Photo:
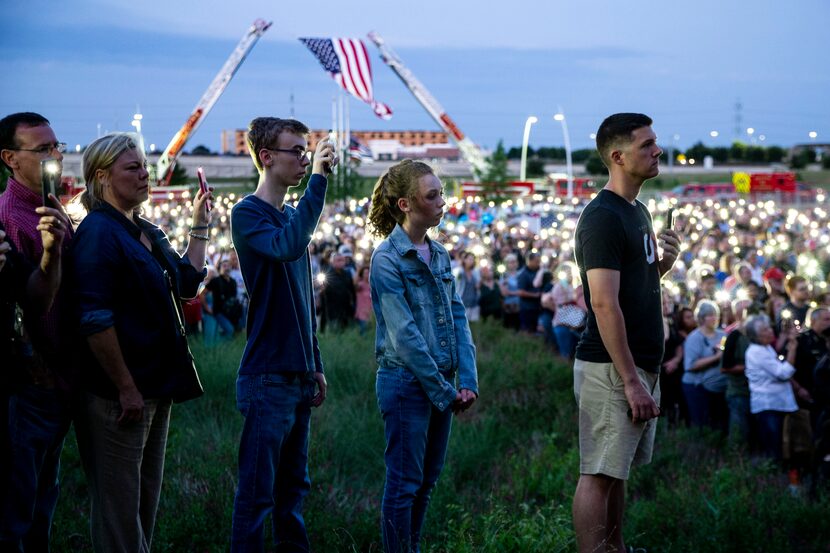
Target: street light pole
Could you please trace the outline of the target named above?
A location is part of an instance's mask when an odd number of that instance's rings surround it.
[[[141,122],[144,116],[140,113],[140,109],[137,109],[132,121],[130,125],[136,128],[136,132],[139,138],[139,147],[142,153],[145,153],[145,149],[144,138],[141,131]]]
[[[538,118],[534,116],[529,116],[525,122],[521,155],[520,176],[520,181],[526,181],[526,172],[527,152],[531,125],[538,122]]]
[[[555,114],[553,118],[561,123],[563,131],[566,154],[566,168],[568,180],[567,187],[567,198],[569,199],[573,197],[573,173],[571,148],[567,124],[565,116],[560,106],[558,106],[558,113]]]

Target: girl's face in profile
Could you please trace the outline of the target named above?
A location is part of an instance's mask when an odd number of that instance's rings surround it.
[[[428,174],[420,177],[418,181],[418,186],[416,191],[409,203],[411,209],[406,214],[407,218],[413,226],[427,229],[438,225],[443,217],[445,204],[443,193],[443,188],[439,179],[433,174]]]

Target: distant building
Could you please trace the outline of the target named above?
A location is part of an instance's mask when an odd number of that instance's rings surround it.
[[[223,130],[221,133],[221,145],[220,154],[248,155],[247,136],[247,130],[243,129],[238,129],[234,130]]]
[[[445,160],[456,160],[461,157],[458,148],[450,143],[448,134],[443,131],[413,130],[401,131],[351,131],[350,136],[369,148],[374,160],[396,160],[405,158]],[[247,131],[243,129],[223,130],[221,136],[221,154],[248,155],[246,136]],[[318,141],[329,136],[329,130],[312,130],[309,139],[309,149],[315,148]]]

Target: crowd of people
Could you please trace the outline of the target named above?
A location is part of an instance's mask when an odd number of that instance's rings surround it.
[[[362,334],[376,327],[377,397],[387,439],[382,535],[386,551],[416,551],[429,497],[442,469],[453,414],[470,408],[479,396],[475,356],[469,326],[487,319],[532,337],[583,375],[617,355],[601,348],[610,327],[598,309],[607,298],[620,299],[628,333],[645,343],[664,341],[642,358],[634,347],[631,378],[640,378],[647,395],[628,400],[630,421],[646,423],[652,438],[658,410],[671,423],[711,429],[736,446],[770,458],[790,469],[792,483],[830,463],[830,219],[821,193],[817,204],[794,210],[766,201],[708,199],[685,203],[669,198],[649,199],[631,220],[646,232],[633,238],[646,266],[657,263],[652,290],[617,264],[629,257],[631,244],[610,240],[607,221],[593,229],[582,219],[589,198],[565,200],[540,194],[498,202],[477,197],[444,198],[442,183],[426,163],[404,161],[383,174],[371,198],[325,202],[326,177],[337,162],[330,144],[321,141],[312,157],[307,150],[307,127],[293,120],[259,118],[252,121],[248,140],[261,181],[252,195],[198,193],[179,202],[148,203],[147,163],[134,136],[119,132],[94,141],[85,151],[82,217],[71,221],[53,197],[46,207],[40,195],[40,161],[59,158],[63,148],[46,119],[36,114],[15,114],[0,121],[0,151],[13,176],[0,200],[0,276],[16,293],[3,297],[4,341],[14,353],[14,369],[5,373],[3,437],[13,455],[4,456],[0,541],[23,550],[47,550],[62,442],[73,422],[90,491],[92,543],[98,551],[145,551],[150,549],[161,482],[171,404],[203,394],[187,340],[200,339],[211,347],[245,330],[248,337],[237,380],[237,404],[245,420],[240,446],[239,484],[234,504],[232,550],[261,549],[265,518],[273,516],[276,542],[305,551],[309,546],[300,506],[310,488],[307,460],[310,408],[322,405],[328,392],[316,333],[337,333],[354,324]],[[628,194],[635,200],[644,179],[625,148],[643,133],[644,159],[656,174],[659,151],[646,116],[627,117],[605,149],[618,182],[635,174]],[[662,322],[652,334],[637,310],[662,298]],[[611,491],[629,472],[588,469],[580,421],[582,475],[612,474]],[[311,164],[313,174],[304,193],[289,194]],[[600,201],[621,202],[615,192],[603,191]],[[625,201],[607,210],[627,210]],[[614,282],[606,273],[626,274]],[[651,369],[651,356],[664,351]]]

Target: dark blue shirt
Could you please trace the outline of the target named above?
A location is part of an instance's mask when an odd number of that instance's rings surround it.
[[[316,318],[310,262],[307,249],[318,222],[325,200],[327,180],[320,175],[312,175],[305,192],[295,208],[286,204],[282,211],[253,195],[246,196],[232,209],[231,226],[234,246],[237,252],[246,289],[250,298],[247,325],[247,342],[239,368],[240,375],[288,372],[323,372],[323,367],[316,335]]]
[[[84,338],[111,328],[115,329],[124,360],[140,393],[146,398],[171,398],[177,401],[194,397],[200,393],[193,390],[195,373],[184,330],[183,318],[179,298],[195,297],[205,272],[196,269],[173,249],[163,231],[145,219],[136,216],[132,221],[106,203],[86,216],[78,228],[70,254],[70,275],[77,304],[77,321],[80,334]],[[90,392],[104,398],[118,399],[118,391],[86,345],[86,340],[82,340],[81,365],[84,383]],[[142,230],[152,244],[152,253],[140,241]]]

